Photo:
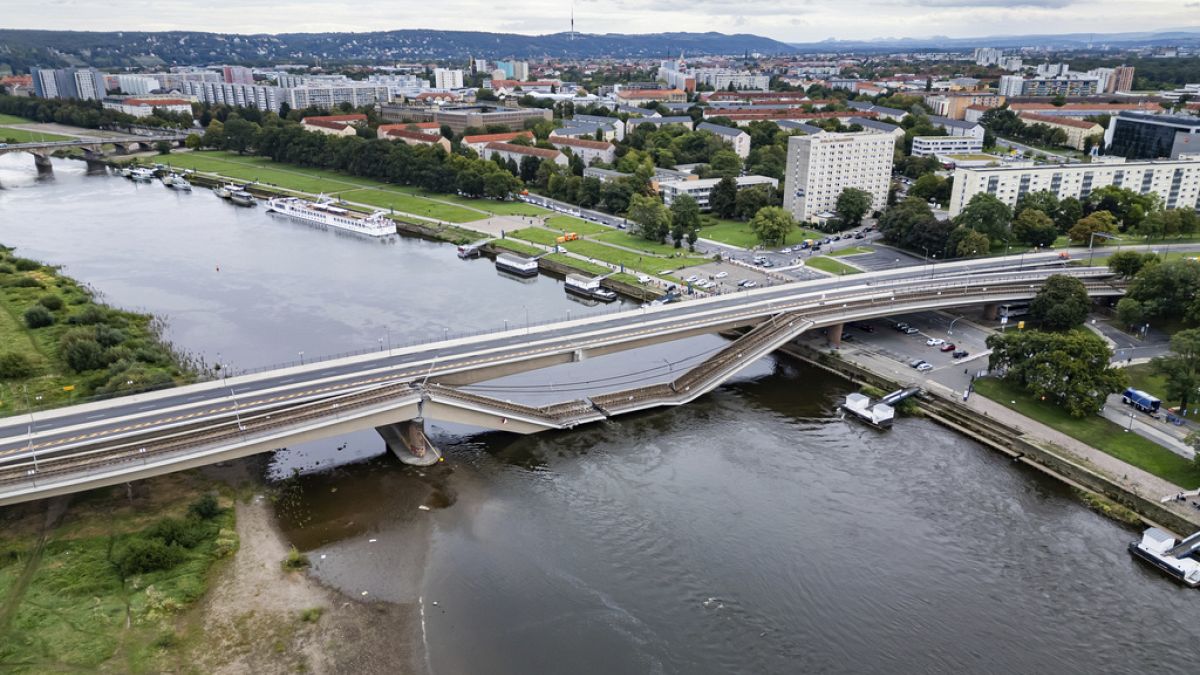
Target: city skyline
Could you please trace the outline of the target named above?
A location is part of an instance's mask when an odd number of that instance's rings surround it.
[[[579,0],[573,8],[575,29],[582,33],[649,33],[667,31],[750,33],[789,42],[942,36],[964,38],[1003,35],[1168,30],[1200,5],[1193,0],[1146,0],[1142,2],[1058,0],[801,0],[785,9],[768,0],[696,0],[686,12],[622,0]],[[251,1],[214,0],[203,4],[181,0],[155,3],[150,12],[140,0],[116,0],[100,5],[72,0],[50,0],[50,12],[45,5],[17,7],[7,14],[6,28],[62,30],[183,30],[246,34],[312,32],[363,32],[409,29],[462,30],[527,34],[569,32],[572,9],[568,4],[538,0],[517,0],[498,18],[474,0],[448,0],[437,14],[424,13],[413,21],[394,9],[357,4],[291,0],[282,4]]]

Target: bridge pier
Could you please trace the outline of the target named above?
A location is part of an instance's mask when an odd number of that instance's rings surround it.
[[[989,303],[984,305],[983,314],[984,319],[989,320],[996,320],[998,317],[998,303]]]
[[[827,327],[827,340],[830,345],[835,348],[840,348],[844,325],[843,323],[833,324]]]
[[[107,172],[107,164],[101,159],[89,157],[85,157],[86,167],[87,174],[102,174]]]
[[[35,153],[32,153],[34,157],[35,163],[39,177],[49,176],[53,176],[53,167],[49,156]]]
[[[428,466],[441,461],[442,457],[441,453],[429,440],[424,431],[424,420],[420,416],[412,420],[375,428],[394,455],[403,463],[416,466]]]

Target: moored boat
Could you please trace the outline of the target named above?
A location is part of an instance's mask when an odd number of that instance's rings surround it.
[[[591,277],[575,274],[568,274],[565,279],[565,289],[567,293],[590,299],[598,300],[604,302],[611,302],[617,299],[616,293],[601,286],[602,277]]]
[[[230,199],[231,196],[236,187],[229,184],[223,184],[212,188],[215,195],[223,199]]]
[[[512,253],[505,252],[497,255],[495,259],[495,265],[496,269],[506,273],[521,277],[534,277],[538,275],[538,262],[536,258],[528,258]]]
[[[149,182],[154,178],[154,174],[151,169],[140,167],[131,169],[129,177],[136,182]]]
[[[383,237],[396,234],[396,225],[382,210],[366,216],[360,216],[347,209],[336,206],[329,200],[313,202],[293,197],[281,197],[268,200],[268,210],[297,219],[316,226],[329,227],[346,232],[374,237]]]
[[[251,207],[256,206],[257,203],[253,195],[247,191],[243,190],[232,190],[229,199],[233,204],[246,207]]]
[[[1151,527],[1144,531],[1141,539],[1130,543],[1128,548],[1132,555],[1154,566],[1183,585],[1193,588],[1200,586],[1200,562],[1192,557],[1196,544],[1197,535],[1193,535],[1182,542],[1177,541],[1171,534],[1158,528]]]

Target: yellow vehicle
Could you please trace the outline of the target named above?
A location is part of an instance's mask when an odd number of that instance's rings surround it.
[[[579,239],[579,234],[572,232],[568,232],[563,235],[556,238],[556,242],[560,244],[570,241],[574,241]]]

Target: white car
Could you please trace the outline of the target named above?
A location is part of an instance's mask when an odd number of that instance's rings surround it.
[[[722,271],[715,274],[713,278],[719,279],[723,279],[727,277],[728,277],[728,273],[723,271]]]
[[[933,370],[934,366],[926,362],[923,362],[916,367],[917,370],[923,372]]]
[[[790,248],[785,248],[781,249],[780,253],[783,254],[788,254],[792,253],[792,249],[789,247]]]
[[[940,338],[931,338],[926,341],[927,346],[940,346],[945,344],[945,340]]]
[[[695,283],[699,280],[699,276],[694,274],[689,276],[684,280],[687,282],[691,283]]]
[[[749,280],[742,286],[745,288],[749,288],[757,286],[757,282],[753,281],[754,280]]]

